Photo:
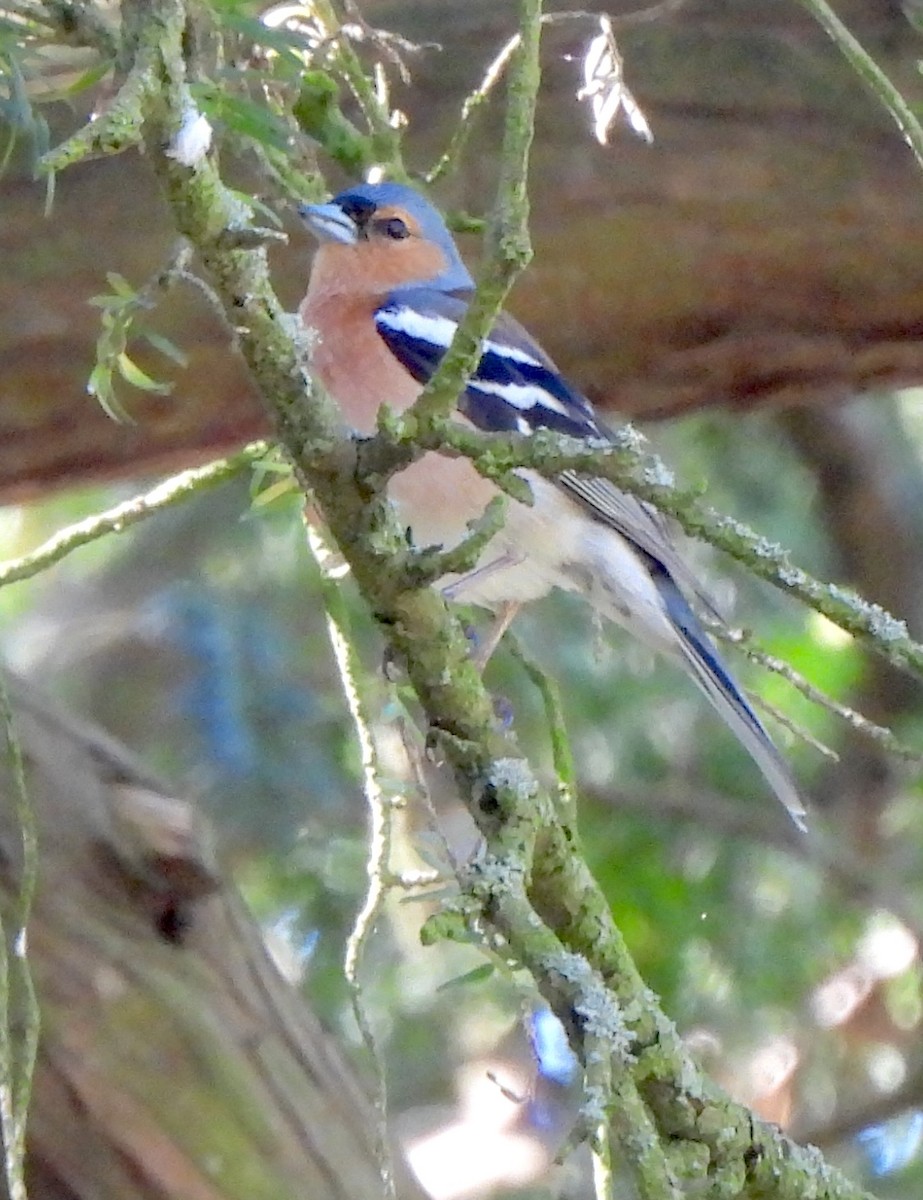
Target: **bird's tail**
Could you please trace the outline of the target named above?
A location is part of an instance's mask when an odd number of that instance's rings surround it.
[[[805,831],[805,808],[799,795],[788,766],[761,722],[725,667],[701,625],[674,581],[665,573],[665,577],[658,581],[660,590],[679,638],[682,658],[696,682],[757,764],[775,794],[786,808],[799,829]]]

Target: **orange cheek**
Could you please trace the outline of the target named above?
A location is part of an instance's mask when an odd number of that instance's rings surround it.
[[[315,255],[311,276],[311,291],[320,294],[378,293],[411,281],[424,281],[440,274],[447,266],[445,257],[439,248],[418,238],[412,238],[402,242],[361,242],[355,245],[322,244]]]
[[[445,257],[438,247],[419,238],[412,238],[398,242],[378,242],[369,244],[368,269],[374,279],[394,285],[410,281],[425,281],[442,273],[447,265]]]

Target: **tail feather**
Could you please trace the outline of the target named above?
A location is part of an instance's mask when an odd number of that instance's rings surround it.
[[[797,827],[806,832],[805,816],[806,811],[787,764],[754,711],[725,667],[695,615],[674,581],[665,573],[657,582],[673,625],[679,635],[681,655],[693,678],[758,766],[775,794],[788,811]]]

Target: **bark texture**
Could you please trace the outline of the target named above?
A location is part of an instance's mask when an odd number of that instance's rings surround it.
[[[191,804],[173,797],[110,738],[65,716],[22,684],[12,696],[41,828],[41,882],[28,940],[42,1011],[43,1031],[28,1133],[32,1200],[276,1200],[309,1196],[314,1200],[378,1200],[382,1191],[374,1151],[375,1121],[363,1090],[330,1038],[268,956],[259,932],[217,867]],[[19,843],[5,774],[0,815],[3,892],[16,885]],[[421,1194],[402,1177],[400,1195],[413,1198]]]

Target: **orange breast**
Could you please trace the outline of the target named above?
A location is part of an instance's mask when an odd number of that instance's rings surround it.
[[[375,431],[378,408],[384,403],[401,412],[415,400],[422,388],[392,354],[376,330],[373,319],[374,300],[346,295],[336,295],[313,297],[310,293],[299,311],[305,326],[316,331],[319,339],[312,354],[312,367],[317,376],[340,406],[347,422],[364,435]]]
[[[312,296],[310,292],[300,311],[305,326],[316,331],[319,339],[312,355],[312,369],[342,409],[346,421],[362,434],[374,433],[379,406],[384,403],[401,412],[418,397],[421,387],[396,359],[376,331],[372,317],[374,301],[341,294]],[[479,517],[497,489],[480,476],[467,461],[429,453],[392,479],[388,493],[399,509],[400,519],[411,528],[418,545],[436,544],[453,545],[464,535],[467,523]]]

